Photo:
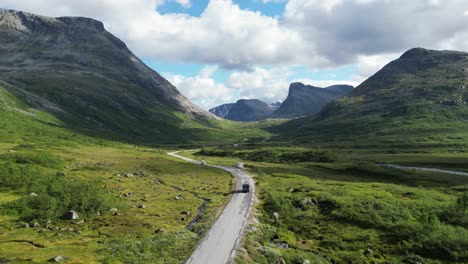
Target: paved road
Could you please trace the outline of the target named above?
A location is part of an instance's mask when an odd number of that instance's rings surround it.
[[[241,190],[242,183],[250,183],[251,187],[251,192],[247,193],[235,192],[221,215],[187,261],[186,264],[217,264],[232,263],[236,253],[236,249],[242,236],[244,230],[247,224],[247,220],[252,209],[254,196],[254,182],[248,175],[241,170],[231,167],[208,165],[214,167],[224,170],[232,174],[237,180],[237,190]],[[201,162],[178,155],[176,151],[168,154],[183,160],[197,164]]]
[[[439,169],[433,168],[415,167],[398,165],[394,164],[377,164],[382,167],[387,167],[399,169],[404,170],[415,170],[426,171],[439,172],[444,173],[457,175],[468,176],[468,173],[466,172],[462,172],[446,170]]]

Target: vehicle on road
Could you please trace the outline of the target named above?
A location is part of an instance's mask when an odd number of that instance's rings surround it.
[[[206,165],[206,161],[205,160],[201,160],[200,164],[202,165]]]
[[[250,185],[249,183],[246,183],[242,184],[242,191],[243,193],[247,193],[250,192]]]

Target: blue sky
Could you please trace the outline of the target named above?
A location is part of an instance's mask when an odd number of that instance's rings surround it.
[[[348,84],[356,86],[404,52],[415,47],[468,51],[468,7],[465,0],[384,0],[153,0],[95,0],[91,1],[73,0],[0,0],[0,6],[52,17],[67,16],[80,16],[93,18],[102,21],[108,31],[125,42],[132,52],[176,86],[185,96],[203,108],[208,109],[217,105],[243,99],[256,98],[268,103],[285,100],[290,83],[298,81],[311,85],[324,87],[335,84]]]

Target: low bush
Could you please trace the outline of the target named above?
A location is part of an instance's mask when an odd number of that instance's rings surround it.
[[[226,150],[209,148],[205,148],[194,154],[200,156],[202,156],[234,157],[252,161],[276,163],[289,163],[312,162],[319,162],[328,163],[336,161],[336,155],[329,151],[325,151],[317,149],[315,150],[307,150],[284,148],[265,148],[254,150]]]
[[[0,186],[7,189],[24,193],[25,197],[16,201],[7,204],[3,206],[3,210],[11,214],[15,214],[19,215],[21,220],[26,221],[52,219],[60,217],[65,211],[74,210],[83,215],[91,216],[107,210],[115,205],[112,198],[97,186],[87,183],[80,182],[67,177],[62,173],[53,173],[29,162],[19,163],[6,162],[0,162]],[[32,193],[38,194],[33,196],[28,195]]]

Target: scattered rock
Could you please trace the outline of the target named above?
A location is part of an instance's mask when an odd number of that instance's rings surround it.
[[[17,151],[10,149],[9,152],[11,153],[15,153]]]
[[[420,264],[424,263],[424,259],[421,256],[417,255],[412,255],[407,258],[407,262],[405,263],[416,264]]]
[[[34,229],[35,228],[36,228],[40,226],[40,224],[36,222],[33,224]]]
[[[138,208],[145,209],[146,207],[146,205],[139,205]]]
[[[72,210],[70,211],[68,211],[63,214],[62,218],[65,220],[77,220],[79,217],[78,213],[76,211]]]
[[[156,217],[162,217],[162,215],[160,214],[156,214]]]
[[[367,255],[372,255],[374,253],[373,250],[368,248],[368,249],[365,250],[364,254]]]
[[[155,234],[161,234],[167,232],[162,228],[158,228],[155,232]]]
[[[181,214],[185,215],[189,215],[192,214],[188,211],[182,211]]]
[[[307,259],[306,258],[303,262],[303,264],[310,264],[310,261]]]
[[[114,213],[119,211],[118,210],[117,208],[116,208],[111,208],[109,211]]]
[[[27,223],[23,223],[19,225],[19,228],[30,228],[30,225]]]
[[[83,220],[79,220],[81,221],[75,222],[76,225],[80,225],[85,223],[85,221]]]
[[[287,243],[279,243],[277,246],[280,248],[286,249],[290,247],[289,246]]]
[[[179,195],[178,195],[173,199],[178,200],[184,199],[183,196]]]
[[[302,201],[303,204],[306,205],[314,205],[314,201],[313,203],[312,199],[308,198],[304,198]]]
[[[130,173],[128,173],[124,176],[128,178],[133,178],[134,176],[134,174]]]
[[[275,221],[278,221],[280,217],[279,213],[277,212],[275,212],[274,211],[273,216],[275,219]]]
[[[61,262],[65,260],[66,259],[62,256],[57,256],[48,260],[50,261],[48,262]]]
[[[38,195],[39,194],[33,192],[28,195],[31,197],[37,197]]]

